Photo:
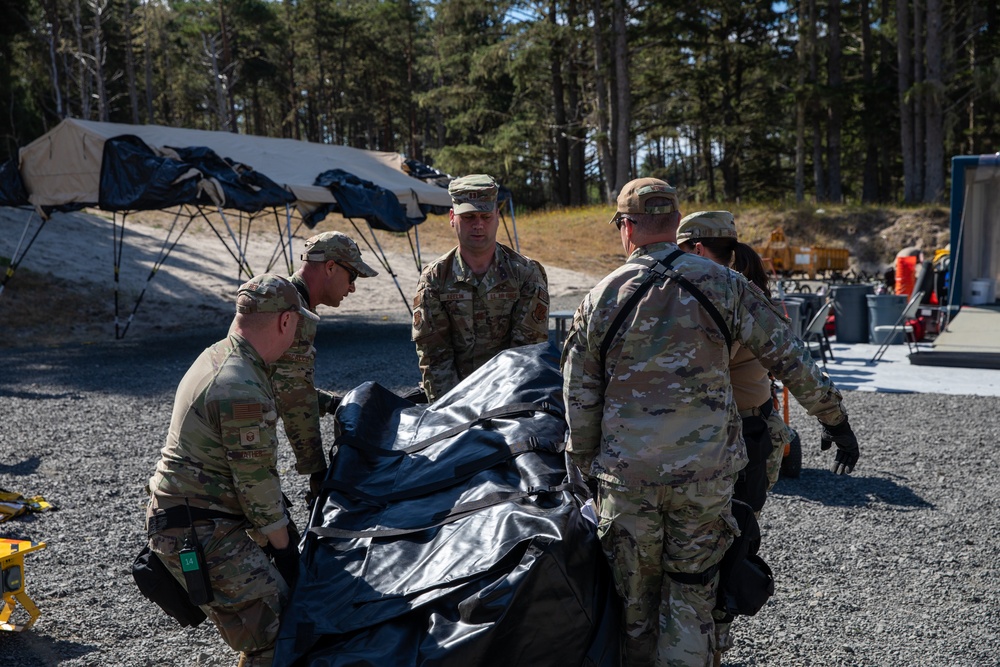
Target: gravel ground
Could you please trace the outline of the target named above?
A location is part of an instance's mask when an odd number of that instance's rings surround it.
[[[827,471],[833,455],[818,452],[819,428],[795,405],[791,417],[804,442],[804,469],[800,479],[779,481],[760,519],[766,540],[761,552],[775,571],[778,591],[757,617],[736,621],[737,647],[726,656],[726,665],[984,666],[1000,664],[999,509],[995,477],[1000,464],[999,398],[850,392],[847,401],[864,455],[854,477],[836,477]],[[1,524],[0,536],[46,541],[48,548],[26,556],[27,591],[43,612],[40,621],[25,634],[0,633],[0,657],[8,665],[234,665],[237,657],[220,640],[210,622],[195,630],[179,628],[137,592],[129,573],[130,563],[143,544],[144,485],[152,472],[167,429],[175,386],[196,355],[221,333],[214,331],[181,337],[29,350],[0,350],[0,404],[4,421],[0,433],[0,488],[45,497],[60,509]],[[317,385],[342,391],[371,378],[398,392],[414,387],[419,378],[406,323],[354,320],[349,323],[325,321],[320,327]],[[280,468],[297,522],[305,526],[304,483],[294,472],[290,450],[283,445]],[[323,433],[332,441],[332,420],[326,419]]]

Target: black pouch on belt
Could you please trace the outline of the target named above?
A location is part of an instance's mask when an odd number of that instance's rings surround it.
[[[155,603],[167,614],[176,620],[182,627],[197,626],[206,619],[205,613],[197,606],[192,603],[187,592],[164,565],[155,552],[151,550],[147,544],[138,555],[132,565],[131,571],[136,584],[142,594],[148,599]]]

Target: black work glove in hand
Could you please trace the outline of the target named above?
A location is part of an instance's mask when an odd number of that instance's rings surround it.
[[[326,474],[326,470],[322,471],[311,473],[309,477],[309,490],[306,495],[306,502],[307,506],[311,506],[313,501],[321,496],[322,487]]]
[[[859,443],[846,417],[843,421],[836,425],[822,424],[821,451],[829,450],[834,443],[838,446],[833,472],[837,474],[851,474],[860,456]]]
[[[299,553],[295,542],[290,541],[288,545],[283,549],[277,549],[269,544],[265,549],[275,567],[288,585],[290,589],[294,589],[297,583],[299,572]]]

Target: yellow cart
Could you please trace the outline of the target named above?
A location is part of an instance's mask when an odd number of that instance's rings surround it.
[[[40,615],[40,611],[25,591],[24,555],[46,547],[46,543],[0,538],[0,589],[2,593],[3,606],[0,610],[0,630],[19,632],[30,628]],[[28,622],[22,625],[7,622],[19,601],[29,616]]]

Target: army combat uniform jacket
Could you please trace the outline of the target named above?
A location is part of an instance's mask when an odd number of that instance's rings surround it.
[[[600,348],[620,308],[647,275],[652,264],[678,249],[674,243],[655,243],[637,249],[625,264],[611,273],[586,296],[577,311],[563,354],[564,391],[571,437],[566,448],[582,471],[613,484],[633,486],[648,484],[675,485],[733,475],[747,463],[740,436],[740,423],[729,377],[729,350],[719,326],[690,292],[672,280],[653,285],[627,317],[610,344],[605,369],[601,367]],[[699,288],[718,309],[735,342],[741,343],[784,383],[809,413],[826,423],[837,424],[845,418],[841,397],[830,378],[815,365],[808,349],[765,295],[738,273],[697,256],[685,253],[673,261],[673,268]]]
[[[249,343],[235,332],[205,350],[186,373],[177,389],[169,432],[154,474],[149,483],[151,499],[149,512],[184,505],[244,516],[262,533],[270,533],[287,524],[277,469],[276,411],[266,364]]]
[[[431,401],[436,400],[498,353],[510,348],[547,341],[548,334],[548,312],[549,300],[545,276],[537,263],[498,243],[493,262],[483,278],[477,278],[462,259],[457,247],[425,268],[421,274],[413,304],[412,339],[415,343],[425,391]]]
[[[294,341],[287,351],[272,365],[272,380],[278,412],[296,459],[296,471],[303,475],[324,471],[326,467],[320,428],[320,417],[327,412],[334,394],[316,388],[314,384],[316,350],[314,345],[317,331],[317,322],[300,316],[296,329]],[[307,287],[299,275],[293,275],[289,279],[297,289],[307,307],[310,302]]]

